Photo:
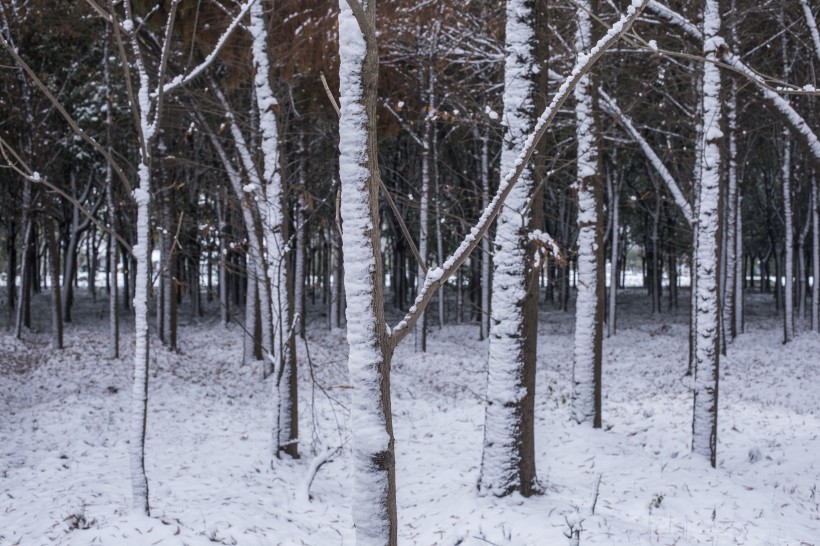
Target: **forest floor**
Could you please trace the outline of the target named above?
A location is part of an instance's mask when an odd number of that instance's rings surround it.
[[[481,454],[487,341],[479,341],[477,324],[431,327],[427,354],[415,353],[411,337],[395,354],[392,382],[397,457],[399,544],[427,546],[546,546],[567,544],[568,521],[583,519],[580,545],[820,545],[820,335],[801,329],[795,342],[783,346],[781,323],[774,318],[770,296],[751,295],[746,332],[731,345],[721,367],[717,470],[690,453],[692,398],[687,368],[687,312],[650,314],[642,291],[623,293],[618,333],[604,342],[604,431],[569,422],[573,316],[543,305],[540,316],[536,413],[537,468],[544,495],[526,499],[478,497],[476,488]],[[242,328],[182,313],[178,353],[170,352],[153,340],[146,459],[153,519],[131,515],[127,437],[133,360],[133,326],[124,326],[121,359],[108,358],[107,302],[80,294],[62,352],[50,349],[45,300],[40,301],[34,329],[17,341],[7,327],[0,330],[0,545],[213,545],[353,546],[354,541],[349,502],[351,483],[348,461],[346,343],[343,331],[328,331],[318,315],[308,327],[307,342],[299,341],[301,460],[270,462],[271,384],[261,380],[259,364],[242,366]],[[307,500],[305,479],[316,456],[341,448],[316,474]],[[588,514],[600,478],[595,515]]]

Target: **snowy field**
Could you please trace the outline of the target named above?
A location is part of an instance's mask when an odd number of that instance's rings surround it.
[[[567,544],[568,522],[581,522],[580,545],[820,545],[820,336],[802,330],[789,346],[781,345],[782,327],[774,318],[769,297],[751,295],[747,333],[738,338],[721,364],[718,470],[690,454],[692,399],[686,369],[687,313],[649,315],[647,298],[637,291],[624,294],[618,335],[604,341],[604,431],[595,431],[569,423],[572,316],[543,307],[540,322],[536,412],[538,473],[545,494],[534,498],[485,498],[476,495],[482,436],[486,342],[479,342],[477,325],[431,328],[428,354],[414,354],[412,338],[400,347],[394,359],[393,386],[401,545],[544,546]],[[191,320],[186,308],[181,312],[180,351],[174,354],[153,343],[147,461],[153,519],[131,516],[127,444],[133,338],[126,325],[121,360],[107,359],[107,301],[90,302],[82,293],[75,309],[76,323],[67,326],[66,349],[56,354],[49,347],[47,312],[40,306],[34,331],[17,342],[2,318],[0,336],[0,545],[268,545],[353,546],[354,538],[349,509],[350,473],[347,462],[346,410],[348,395],[343,331],[328,332],[321,317],[310,323],[307,343],[299,342],[302,460],[269,462],[270,385],[261,381],[259,366],[240,366],[241,330],[235,324],[226,329],[213,320]],[[331,458],[318,472],[306,498],[306,475],[320,454]],[[589,514],[599,476],[595,515]]]

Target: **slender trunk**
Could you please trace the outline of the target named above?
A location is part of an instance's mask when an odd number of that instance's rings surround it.
[[[794,340],[794,299],[793,295],[794,287],[794,274],[793,270],[794,262],[794,237],[791,189],[791,139],[790,132],[784,128],[783,133],[783,140],[784,144],[782,170],[782,187],[783,195],[785,244],[783,261],[784,289],[783,307],[784,311],[784,344]],[[780,287],[780,271],[777,283]]]
[[[480,335],[481,340],[488,338],[490,325],[491,271],[490,237],[485,235],[481,243],[481,302]],[[489,204],[490,186],[489,155],[489,127],[486,132],[482,132],[480,136],[481,148],[481,160],[482,208],[486,209]]]
[[[305,266],[307,243],[307,219],[308,207],[306,197],[306,182],[307,159],[304,148],[304,132],[300,138],[300,161],[298,173],[299,177],[299,187],[296,189],[298,193],[295,215],[296,245],[294,273],[294,316],[298,317],[297,334],[304,339],[305,333],[305,305],[306,301],[305,292]]]
[[[535,350],[537,331],[533,326],[537,318],[537,278],[532,273],[528,235],[533,226],[530,202],[534,185],[531,167],[526,169],[509,195],[498,217],[493,245],[495,289],[489,335],[488,377],[486,395],[484,437],[479,485],[480,493],[504,496],[516,491],[526,496],[536,493],[532,410],[535,387],[534,380]],[[507,173],[514,168],[517,155],[516,146],[522,142],[533,126],[535,82],[532,78],[533,68],[534,13],[530,4],[520,0],[506,0],[506,46],[504,102],[504,118],[507,123],[502,150],[500,173]]]
[[[580,80],[575,90],[576,138],[578,143],[576,180],[578,209],[577,218],[578,233],[576,318],[575,327],[572,402],[572,419],[579,424],[591,421],[593,428],[600,428],[602,424],[601,389],[603,299],[600,291],[604,288],[602,275],[603,241],[603,227],[601,222],[602,204],[602,188],[597,145],[598,132],[595,81],[588,75]],[[578,54],[592,45],[592,27],[590,14],[595,12],[593,2],[582,0],[580,9],[576,12],[576,50]]]
[[[63,319],[61,310],[61,306],[59,270],[59,253],[54,232],[53,219],[47,214],[43,219],[45,235],[47,240],[49,269],[51,286],[52,312],[52,330],[51,347],[54,351],[63,349]]]
[[[738,190],[737,201],[735,252],[735,295],[733,304],[734,336],[744,333],[744,293],[746,285],[746,281],[744,269],[746,260],[743,251],[743,232],[742,209],[742,194]],[[751,271],[753,272],[753,259]]]
[[[220,312],[220,320],[223,325],[227,325],[229,321],[229,309],[228,280],[228,257],[227,214],[224,209],[223,200],[218,198],[216,202],[219,225],[219,263],[218,276],[219,290]]]
[[[615,335],[616,331],[617,310],[618,272],[619,242],[620,235],[619,226],[619,183],[615,182],[612,186],[612,193],[610,197],[610,208],[612,216],[611,243],[611,249],[610,259],[611,263],[610,272],[609,311],[607,325],[607,337]]]
[[[816,173],[812,172],[811,185],[813,207],[811,211],[812,219],[812,297],[811,322],[813,330],[820,332],[820,279],[818,276],[820,272],[820,209],[820,203],[818,202],[817,179]]]
[[[726,103],[728,138],[729,143],[727,160],[728,170],[727,174],[728,178],[727,199],[724,245],[723,249],[726,260],[722,274],[724,281],[722,304],[723,314],[723,336],[734,339],[739,332],[737,327],[738,295],[739,289],[737,285],[737,274],[738,262],[742,255],[737,249],[742,247],[742,236],[740,218],[740,202],[737,169],[737,118],[736,105],[737,84],[733,81],[730,88],[730,94]],[[738,238],[741,243],[738,246]]]
[[[7,324],[11,326],[16,306],[16,293],[17,253],[16,249],[17,235],[16,223],[12,215],[9,215],[6,220],[6,245],[7,267],[6,273],[7,287],[6,293],[7,295]]]
[[[18,299],[18,304],[15,329],[17,339],[22,338],[22,330],[23,326],[30,328],[30,304],[31,282],[31,268],[33,261],[33,252],[34,224],[32,216],[33,199],[32,194],[31,181],[25,180],[22,206],[23,212],[23,243],[21,255],[20,292]]]
[[[283,453],[294,458],[298,458],[298,408],[295,385],[296,376],[295,359],[291,358],[291,345],[289,332],[292,316],[291,294],[289,288],[291,273],[287,245],[284,197],[284,180],[280,168],[279,141],[276,111],[277,102],[270,85],[270,71],[268,53],[268,33],[261,3],[257,1],[250,9],[250,32],[253,38],[252,54],[253,58],[256,105],[259,120],[263,165],[262,179],[265,185],[259,193],[263,204],[260,208],[263,234],[266,243],[267,269],[267,279],[270,284],[268,299],[261,289],[263,311],[269,305],[271,310],[272,340],[272,358],[274,363],[275,383],[274,399],[277,404],[272,429],[274,457],[279,459]],[[263,326],[266,331],[269,327],[266,316]],[[260,290],[265,281],[260,278]]]
[[[431,69],[428,75],[427,96],[427,110],[423,124],[421,163],[422,171],[419,220],[419,240],[418,249],[421,262],[417,267],[416,284],[416,291],[420,292],[425,278],[428,254],[428,238],[432,151],[432,132],[434,109],[434,98],[433,91],[435,80]],[[427,314],[423,313],[416,325],[416,351],[426,352],[427,324]]]
[[[344,227],[343,246],[345,284],[347,288],[347,334],[350,351],[348,364],[351,383],[351,417],[353,487],[352,506],[357,546],[395,546],[397,542],[397,525],[395,463],[390,390],[390,365],[392,350],[387,339],[387,330],[384,318],[378,206],[379,174],[377,149],[378,51],[375,41],[376,15],[376,0],[365,0],[359,4],[364,9],[357,20],[346,0],[340,0],[339,26],[340,46],[340,173],[342,191],[341,212]]]
[[[692,452],[708,459],[712,467],[716,466],[719,369],[719,265],[721,236],[720,229],[721,194],[720,171],[721,156],[720,143],[723,135],[720,129],[721,119],[721,85],[719,68],[711,61],[716,61],[721,41],[716,37],[720,28],[720,15],[717,0],[706,0],[703,11],[705,43],[704,52],[707,61],[704,65],[702,84],[702,103],[703,135],[701,143],[703,151],[700,182],[696,247],[696,303],[694,388]]]
[[[808,279],[806,259],[805,244],[811,224],[811,212],[814,208],[814,196],[810,193],[809,203],[802,227],[798,237],[797,252],[798,267],[797,278],[798,285],[797,296],[798,309],[797,314],[798,319],[802,325],[806,317],[806,307]]]
[[[435,219],[435,226],[438,264],[444,263],[445,258],[443,247],[443,236],[441,227],[442,222],[440,206],[441,198],[441,191],[439,185],[438,171],[437,167],[438,161],[438,149],[437,134],[434,129],[432,132],[432,146],[433,150],[432,165],[433,178],[435,182]],[[445,309],[446,285],[440,288],[437,296],[439,329],[442,329],[445,322]]]

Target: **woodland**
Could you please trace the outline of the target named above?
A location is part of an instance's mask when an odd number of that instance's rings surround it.
[[[815,461],[820,435],[820,230],[819,5],[816,0],[338,0],[0,0],[0,534],[0,546],[34,544],[464,545],[621,544],[820,544],[820,472]]]

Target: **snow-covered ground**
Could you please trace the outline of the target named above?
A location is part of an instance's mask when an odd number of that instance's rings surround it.
[[[690,455],[692,401],[687,378],[686,313],[651,315],[642,291],[624,293],[618,335],[605,341],[604,430],[596,431],[569,423],[572,316],[544,307],[541,312],[537,386],[537,467],[544,494],[530,499],[477,497],[476,487],[482,441],[484,374],[487,344],[479,341],[477,325],[454,325],[431,330],[426,354],[414,353],[412,339],[399,348],[394,359],[393,386],[401,544],[426,546],[567,545],[568,522],[581,521],[580,544],[820,545],[820,374],[820,336],[802,330],[796,341],[784,347],[780,322],[762,317],[773,312],[769,297],[751,295],[747,333],[739,337],[721,363],[719,468]],[[299,342],[302,460],[270,462],[271,385],[261,380],[259,366],[241,366],[241,329],[182,313],[179,354],[153,344],[147,460],[153,519],[130,516],[127,441],[133,338],[126,325],[121,360],[107,359],[107,301],[92,302],[80,293],[75,324],[67,325],[66,350],[55,354],[48,345],[48,313],[37,312],[35,331],[16,341],[3,320],[0,336],[0,546],[61,544],[84,545],[353,545],[353,533],[349,510],[350,474],[347,463],[345,339],[342,331],[328,332],[319,317],[310,325],[307,343]],[[311,500],[304,499],[305,478],[315,457],[341,446],[341,452],[320,468],[310,489]],[[600,476],[595,515],[589,513]]]

